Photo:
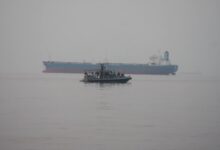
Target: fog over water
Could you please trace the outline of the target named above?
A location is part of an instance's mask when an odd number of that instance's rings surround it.
[[[220,150],[220,69],[219,65],[220,47],[220,0],[214,0],[36,0],[0,0],[0,150],[147,150]],[[98,63],[103,61],[125,63],[147,63],[149,56],[169,50],[172,63],[180,66],[176,75],[131,75],[133,79],[126,84],[86,84],[79,81],[83,78],[83,74],[52,74],[42,73],[43,67],[42,60],[86,62]]]
[[[39,72],[43,70],[42,61],[47,60],[72,61],[78,61],[99,62],[107,59],[110,62],[123,62],[146,63],[149,56],[165,50],[169,50],[171,54],[171,58],[172,62],[180,66],[180,72],[197,72],[205,74],[216,75],[220,74],[219,60],[220,50],[220,16],[220,1],[216,0],[129,0],[95,0],[91,1],[87,0],[40,0],[36,1],[32,0],[0,0],[0,64],[1,72]]]

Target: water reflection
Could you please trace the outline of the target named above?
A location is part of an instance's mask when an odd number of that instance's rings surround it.
[[[133,84],[130,82],[126,83],[83,83],[85,87],[95,87],[102,90],[103,89],[109,88],[122,87],[130,86]]]
[[[106,101],[101,101],[97,102],[97,108],[96,106],[97,110],[105,110],[103,111],[108,110],[112,110],[112,106]]]

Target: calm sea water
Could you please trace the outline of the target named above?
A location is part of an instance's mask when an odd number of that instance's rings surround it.
[[[0,75],[0,149],[3,150],[209,150],[220,150],[220,80],[216,78],[194,75],[158,76],[140,75],[133,76],[133,80],[126,84],[86,84],[78,81],[83,77],[79,74],[12,74],[8,75]]]

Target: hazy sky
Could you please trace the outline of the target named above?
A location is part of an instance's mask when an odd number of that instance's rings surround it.
[[[109,62],[128,62],[145,63],[148,61],[148,57],[160,51],[169,50],[171,54],[171,61],[180,67],[179,72],[200,72],[205,74],[220,75],[220,11],[220,0],[58,0],[0,0],[0,72],[41,72],[43,69],[42,60],[77,61],[99,62],[108,59]]]

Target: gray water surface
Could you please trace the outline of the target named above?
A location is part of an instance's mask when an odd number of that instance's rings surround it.
[[[86,84],[79,81],[83,76],[79,74],[12,74],[8,75],[0,75],[0,149],[3,150],[209,150],[220,150],[220,80],[215,78],[198,75],[154,76],[144,75],[135,75],[129,83],[125,84]]]

